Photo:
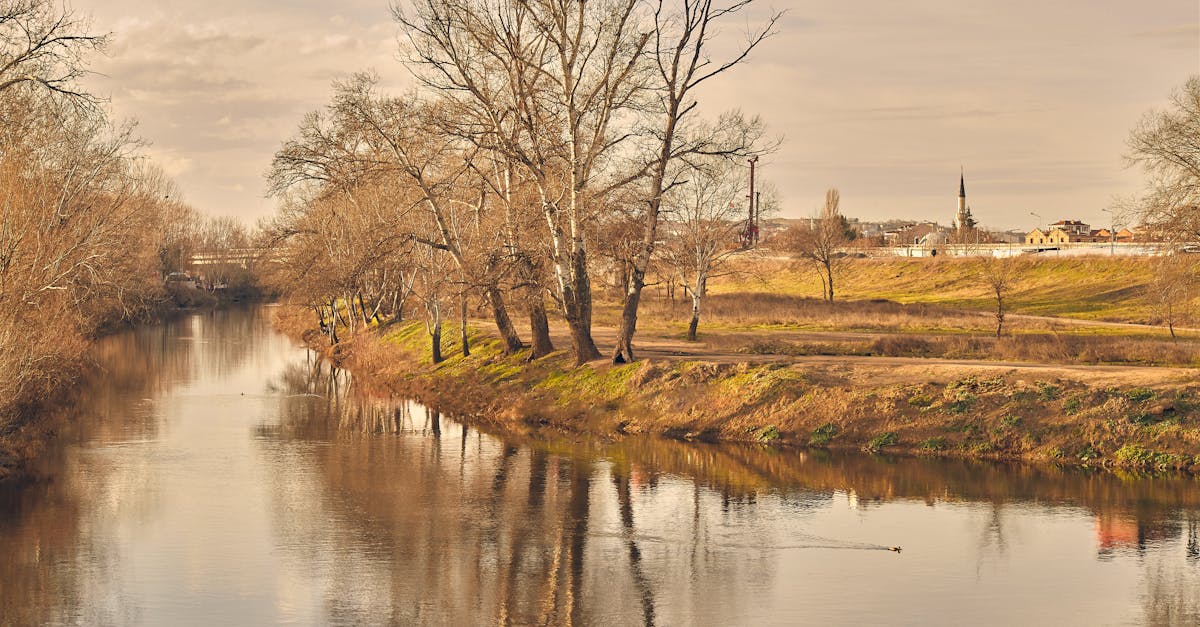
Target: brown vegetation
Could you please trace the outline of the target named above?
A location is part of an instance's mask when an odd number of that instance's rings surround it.
[[[128,127],[113,125],[92,97],[80,91],[74,80],[86,72],[81,55],[103,46],[104,38],[86,33],[86,23],[49,0],[0,0],[0,373],[0,476],[35,450],[38,426],[28,423],[30,408],[73,379],[88,342],[101,328],[146,317],[167,299],[161,280],[179,229],[169,228],[186,212],[170,182],[138,155],[140,143]]]

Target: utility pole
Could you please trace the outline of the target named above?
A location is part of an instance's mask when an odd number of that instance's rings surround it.
[[[753,247],[757,241],[756,224],[756,212],[755,171],[755,167],[759,157],[756,155],[748,160],[750,167],[750,182],[749,205],[749,211],[746,235],[746,242],[747,248]]]
[[[759,242],[761,231],[761,191],[755,193],[755,224],[754,235],[755,245]]]

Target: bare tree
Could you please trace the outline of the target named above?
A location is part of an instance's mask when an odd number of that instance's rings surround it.
[[[984,256],[979,258],[979,277],[986,286],[989,294],[994,303],[994,317],[996,321],[996,337],[1001,338],[1003,331],[1003,327],[1008,310],[1008,300],[1019,277],[1019,271],[1013,257]]]
[[[678,163],[696,155],[717,154],[734,155],[749,154],[756,137],[757,123],[743,124],[737,113],[714,128],[689,133],[690,120],[699,105],[693,94],[696,89],[745,60],[753,50],[774,32],[774,28],[782,13],[772,12],[762,27],[750,33],[745,43],[724,59],[714,60],[710,54],[721,25],[735,18],[751,5],[754,0],[734,0],[728,3],[715,3],[711,0],[670,3],[658,0],[654,12],[654,37],[650,47],[654,78],[651,91],[656,119],[649,125],[655,152],[646,167],[649,179],[639,250],[633,260],[616,343],[612,356],[614,364],[634,360],[632,343],[636,330],[638,309],[647,271],[654,254],[662,204],[666,193],[680,183]],[[744,128],[750,131],[741,137],[720,136],[712,130]]]
[[[1177,340],[1176,327],[1179,323],[1189,318],[1191,303],[1196,293],[1196,262],[1179,254],[1167,254],[1156,258],[1154,275],[1147,292],[1151,307],[1160,322],[1168,328],[1172,340]]]
[[[619,126],[641,88],[637,70],[650,35],[635,28],[637,0],[540,0],[485,3],[474,0],[420,0],[411,15],[396,7],[393,12],[408,34],[410,59],[424,84],[456,102],[470,137],[481,146],[501,152],[518,165],[538,193],[538,204],[550,239],[549,259],[557,284],[554,294],[569,328],[577,364],[601,357],[591,334],[592,290],[585,226],[605,195],[625,182],[625,177],[605,175],[610,156],[633,134]]]
[[[109,36],[89,34],[90,23],[53,0],[0,0],[0,93],[21,85],[36,85],[55,95],[63,96],[76,105],[96,105],[96,97],[80,89],[76,82],[87,73],[85,58],[88,53],[104,49]]]
[[[341,85],[335,98],[335,108],[345,122],[361,129],[372,150],[366,158],[375,159],[374,167],[402,177],[421,194],[420,207],[427,212],[436,227],[436,238],[415,240],[448,252],[465,284],[479,287],[490,307],[507,352],[514,353],[522,348],[522,343],[510,319],[499,284],[496,259],[502,254],[498,238],[480,238],[488,202],[487,192],[460,140],[442,131],[444,125],[435,107],[414,98],[378,98],[373,95],[374,79],[360,74],[351,82]]]
[[[669,219],[664,225],[666,232],[665,243],[659,251],[665,262],[679,277],[692,302],[692,312],[687,335],[688,341],[696,341],[702,302],[706,295],[709,280],[726,273],[727,261],[742,249],[738,237],[742,223],[739,219],[744,210],[740,202],[744,191],[742,169],[727,159],[710,157],[700,161],[684,185],[676,188],[669,194],[667,204]]]
[[[100,110],[84,107],[29,89],[11,87],[0,91],[0,372],[0,432],[9,416],[1,415],[15,403],[36,402],[44,393],[69,380],[89,339],[103,326],[143,317],[166,299],[157,273],[170,205],[164,198],[171,190],[161,172],[145,164],[139,154],[140,144],[128,127],[114,127]]]
[[[1158,237],[1166,237],[1174,241],[1200,241],[1200,76],[1191,76],[1183,86],[1171,95],[1169,109],[1147,112],[1129,135],[1127,160],[1132,164],[1141,166],[1149,177],[1146,196],[1143,200],[1142,212],[1146,224],[1159,231]]]
[[[793,227],[782,243],[782,247],[816,266],[821,278],[824,299],[832,303],[835,295],[835,281],[845,257],[844,247],[855,237],[855,233],[844,216],[840,212],[840,194],[836,188],[827,190],[824,205],[819,214],[798,226]]]

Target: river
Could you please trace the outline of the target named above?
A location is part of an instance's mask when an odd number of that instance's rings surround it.
[[[1200,624],[1200,481],[1186,477],[1135,477],[1057,468],[882,457],[643,439],[602,442],[582,438],[553,441],[489,434],[401,399],[372,394],[270,328],[269,307],[198,314],[104,339],[77,400],[54,417],[60,438],[38,463],[36,482],[0,487],[0,625],[516,624],[711,625],[809,624]]]

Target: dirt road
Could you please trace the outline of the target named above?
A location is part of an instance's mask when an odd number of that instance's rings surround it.
[[[639,360],[667,361],[692,360],[719,363],[781,363],[821,368],[832,376],[850,382],[858,381],[878,384],[950,380],[974,374],[999,373],[1036,380],[1060,379],[1084,382],[1094,386],[1123,386],[1181,384],[1200,381],[1200,369],[1192,368],[1123,365],[1072,365],[1019,362],[908,357],[818,355],[804,356],[751,354],[703,342],[688,342],[682,339],[650,334],[639,334],[635,341],[635,354]],[[826,332],[764,331],[760,333],[748,332],[730,332],[743,339],[756,336],[783,341],[835,341],[841,339],[878,337],[886,334]],[[594,363],[605,364],[616,338],[616,328],[596,325],[592,334],[605,359]],[[569,349],[571,344],[565,323],[551,323],[551,336],[557,349]],[[478,320],[480,328],[492,327],[488,321]],[[528,328],[522,328],[522,336],[528,339]],[[1115,323],[1094,323],[1104,326]]]

